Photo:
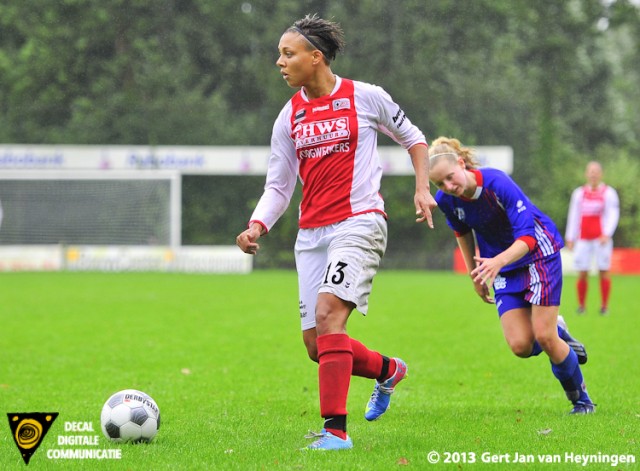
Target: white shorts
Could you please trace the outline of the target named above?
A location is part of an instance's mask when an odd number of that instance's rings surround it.
[[[330,293],[347,302],[352,302],[361,313],[366,314],[373,280],[385,251],[387,242],[387,224],[383,215],[375,211],[351,217],[338,223],[317,228],[299,230],[295,246],[295,257],[298,277],[301,325],[303,331],[316,327],[315,312],[317,298],[319,293]]]
[[[590,271],[592,261],[595,257],[596,264],[599,271],[608,271],[611,266],[611,260],[613,249],[613,242],[611,238],[603,244],[598,239],[588,240],[580,239],[575,242],[574,249],[574,269],[577,271]]]

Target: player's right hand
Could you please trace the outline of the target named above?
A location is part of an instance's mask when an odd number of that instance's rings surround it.
[[[257,241],[261,235],[262,229],[259,224],[252,224],[250,227],[237,236],[236,243],[243,252],[252,255],[256,254],[260,247]]]
[[[472,279],[474,285],[474,289],[484,302],[488,304],[495,304],[495,299],[490,295],[490,290],[486,283],[481,282],[477,282]]]

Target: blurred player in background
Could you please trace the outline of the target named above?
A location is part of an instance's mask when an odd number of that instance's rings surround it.
[[[347,320],[354,308],[366,315],[372,282],[386,248],[387,227],[384,203],[379,193],[382,170],[377,151],[377,131],[389,135],[407,150],[411,157],[416,175],[415,205],[418,222],[425,222],[433,228],[431,211],[435,202],[429,191],[427,145],[425,137],[384,90],[376,86],[339,77],[332,72],[331,62],[344,46],[343,32],[338,24],[308,15],[286,30],[280,39],[277,65],[283,78],[291,88],[300,89],[283,108],[274,124],[265,190],[250,219],[248,228],[237,237],[236,243],[245,253],[255,254],[259,248],[258,239],[269,231],[288,207],[298,178],[302,185],[302,198],[299,211],[299,230],[295,246],[295,255],[298,278],[302,335],[309,357],[319,363],[320,412],[325,421],[321,432],[310,437],[317,439],[307,448],[323,450],[352,448],[352,440],[346,433],[347,397],[351,374],[377,380],[365,412],[366,420],[375,420],[386,411],[394,388],[406,375],[407,366],[400,358],[389,358],[369,349],[346,333]]]
[[[487,168],[480,169],[471,149],[462,146],[457,139],[439,137],[429,148],[430,162],[430,180],[439,188],[435,199],[454,232],[476,292],[485,302],[496,304],[505,338],[513,353],[519,357],[526,358],[545,352],[551,360],[551,368],[573,405],[572,414],[585,414],[594,412],[594,406],[587,392],[579,364],[587,361],[584,346],[570,336],[563,319],[558,316],[562,285],[562,272],[560,252],[563,242],[553,221],[538,209],[507,174],[497,169]],[[494,298],[490,295],[489,286],[493,286]],[[476,256],[476,242],[479,252]]]
[[[585,312],[586,301],[588,286],[588,275],[591,263],[595,259],[599,273],[601,302],[600,313],[604,315],[608,313],[608,303],[611,287],[610,270],[613,247],[612,237],[617,227],[619,219],[619,199],[616,190],[602,182],[603,171],[600,163],[593,161],[588,163],[585,171],[587,183],[573,191],[570,202],[565,236],[567,248],[574,251],[574,268],[578,271],[577,290],[579,307],[577,312],[581,314]]]

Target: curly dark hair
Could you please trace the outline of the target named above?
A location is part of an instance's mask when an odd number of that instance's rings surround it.
[[[305,17],[294,22],[292,26],[288,28],[286,32],[297,32],[306,38],[313,48],[317,49],[323,53],[324,57],[327,62],[334,60],[338,52],[342,52],[345,46],[344,33],[340,25],[337,23],[320,18],[317,14],[309,15],[308,13]]]

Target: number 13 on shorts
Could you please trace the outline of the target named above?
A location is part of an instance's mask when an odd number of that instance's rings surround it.
[[[341,261],[339,261],[334,264],[330,262],[328,266],[325,273],[325,277],[323,281],[324,286],[330,283],[336,285],[342,284],[345,279],[345,270],[348,266],[348,264]],[[347,282],[345,287],[349,289],[349,282]]]

